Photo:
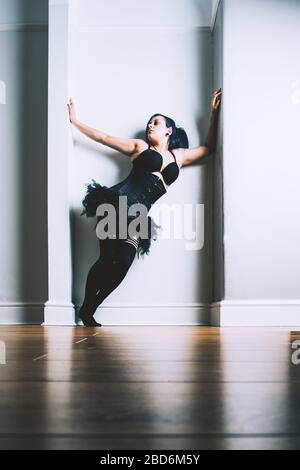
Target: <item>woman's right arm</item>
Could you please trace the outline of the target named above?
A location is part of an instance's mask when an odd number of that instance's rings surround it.
[[[70,98],[67,104],[69,113],[69,119],[72,124],[81,132],[85,135],[93,140],[123,153],[130,156],[136,152],[140,143],[145,141],[141,139],[130,139],[115,137],[107,134],[99,130],[90,127],[79,121],[76,116],[75,108],[73,100]]]

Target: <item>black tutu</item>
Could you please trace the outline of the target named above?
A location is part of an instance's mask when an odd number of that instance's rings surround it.
[[[93,182],[86,184],[86,193],[84,198],[82,201],[83,209],[80,216],[85,215],[88,217],[95,217],[98,206],[103,203],[107,203],[111,204],[115,207],[117,216],[118,216],[119,200],[120,193],[115,189],[104,186],[92,179]],[[151,241],[156,239],[161,226],[157,225],[151,216],[147,215],[148,231],[147,238],[140,237],[137,250],[138,256],[151,253],[150,252]],[[131,216],[127,216],[128,223],[132,221],[135,217]],[[95,230],[100,219],[97,215],[97,222],[93,230]]]

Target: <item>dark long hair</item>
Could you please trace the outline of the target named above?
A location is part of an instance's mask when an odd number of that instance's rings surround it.
[[[161,116],[165,119],[167,128],[172,127],[172,133],[170,137],[169,144],[169,148],[170,150],[178,148],[189,148],[189,143],[187,135],[185,131],[182,127],[177,127],[173,119],[160,113],[154,113],[149,119],[146,126],[145,135],[145,139],[148,144],[150,144],[148,137],[148,126],[150,122],[153,118],[157,116]]]

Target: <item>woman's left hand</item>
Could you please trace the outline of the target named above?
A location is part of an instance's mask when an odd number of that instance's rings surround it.
[[[221,98],[222,90],[220,87],[219,89],[215,90],[212,96],[211,106],[213,111],[217,111],[219,108],[221,102]]]

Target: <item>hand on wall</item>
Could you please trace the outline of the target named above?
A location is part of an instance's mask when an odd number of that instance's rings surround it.
[[[220,87],[219,89],[215,90],[212,96],[211,106],[213,111],[217,111],[219,108],[221,101],[221,96],[222,92]]]
[[[69,119],[70,123],[74,123],[75,119],[76,121],[76,117],[75,106],[73,101],[70,97],[69,100],[69,102],[67,104],[69,115]]]

